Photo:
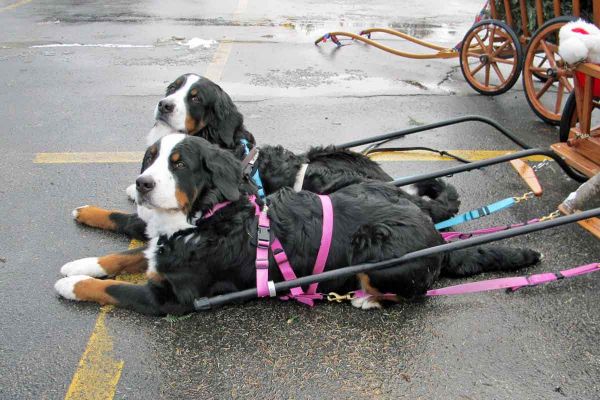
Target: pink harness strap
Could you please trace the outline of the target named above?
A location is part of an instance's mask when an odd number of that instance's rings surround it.
[[[270,224],[266,208],[260,213],[259,220],[259,236],[257,252],[256,267],[257,291],[259,297],[275,296],[274,284],[268,280],[268,255],[269,241],[264,232],[268,232]],[[318,195],[322,206],[323,220],[321,242],[313,270],[312,274],[318,274],[323,272],[326,264],[331,244],[333,229],[333,210],[331,199],[327,196]],[[285,280],[291,280],[296,279],[296,276],[279,239],[275,238],[270,246],[274,258],[282,275]],[[294,299],[297,301],[310,306],[314,306],[314,301],[323,297],[321,293],[316,293],[317,283],[311,284],[305,293],[301,287],[292,288],[289,295],[280,297],[283,300]]]

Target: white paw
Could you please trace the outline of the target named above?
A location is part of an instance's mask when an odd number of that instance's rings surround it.
[[[378,309],[382,307],[380,303],[372,298],[373,297],[362,297],[358,298],[351,299],[351,303],[354,307],[365,310],[374,309]]]
[[[62,266],[60,270],[61,274],[65,276],[84,275],[90,277],[104,277],[108,276],[105,270],[99,265],[97,257],[89,257],[69,262]]]
[[[126,193],[129,199],[134,202],[136,201],[137,192],[135,184],[130,184],[126,189]]]
[[[59,280],[55,283],[54,287],[58,294],[63,297],[67,299],[74,300],[80,300],[76,296],[74,292],[75,285],[79,282],[88,279],[93,279],[89,277],[81,275],[73,275],[75,276],[70,276]]]
[[[80,211],[81,209],[90,207],[89,205],[85,205],[80,207],[79,207],[73,210],[72,213],[73,218],[77,219],[80,213]]]

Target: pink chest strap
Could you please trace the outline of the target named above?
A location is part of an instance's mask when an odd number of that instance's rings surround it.
[[[257,292],[259,297],[274,296],[276,295],[273,282],[268,280],[268,252],[270,247],[274,258],[282,275],[285,280],[289,280],[296,279],[296,276],[279,239],[275,238],[270,245],[270,222],[267,213],[267,206],[259,213],[258,242],[256,261],[256,272]],[[319,274],[324,271],[331,245],[333,230],[333,209],[331,200],[328,196],[318,195],[322,208],[323,219],[321,240],[319,249],[312,274]],[[280,297],[282,300],[293,299],[310,306],[314,306],[314,300],[323,298],[322,294],[316,293],[318,283],[312,283],[305,292],[301,287],[292,288],[289,295]]]

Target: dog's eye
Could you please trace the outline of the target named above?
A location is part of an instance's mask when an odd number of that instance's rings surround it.
[[[176,169],[180,169],[185,168],[185,163],[181,161],[180,161],[173,163],[173,167]]]
[[[166,94],[168,95],[172,93],[175,89],[175,86],[174,85],[170,85],[167,87]]]
[[[199,100],[198,96],[192,96],[191,99],[191,101],[195,103],[199,103],[200,102],[200,98]]]

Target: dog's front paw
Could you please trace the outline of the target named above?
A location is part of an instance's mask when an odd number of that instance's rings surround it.
[[[130,184],[126,189],[126,193],[129,199],[134,202],[136,201],[137,190],[135,184]]]
[[[355,298],[351,300],[352,307],[353,306],[357,308],[365,310],[374,309],[378,309],[382,308],[382,307],[378,300],[370,296],[365,297]]]
[[[93,279],[88,276],[80,275],[73,275],[59,280],[55,283],[54,287],[57,293],[62,297],[71,300],[82,300],[77,297],[77,287],[78,283],[88,279]]]
[[[101,278],[99,277],[106,277],[109,275],[107,273],[98,262],[98,257],[89,257],[87,258],[80,259],[67,263],[62,266],[60,270],[61,274],[68,277],[80,275],[84,276]]]

